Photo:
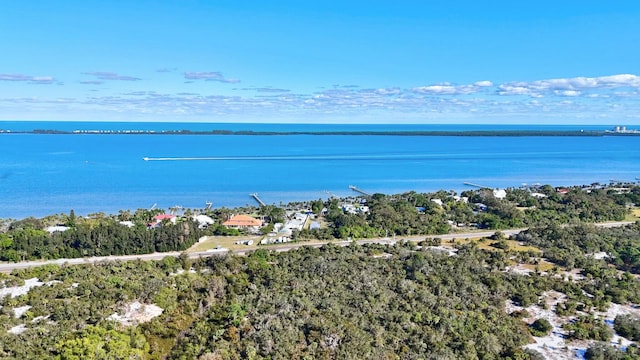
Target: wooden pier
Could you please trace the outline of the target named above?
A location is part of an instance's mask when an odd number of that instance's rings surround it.
[[[254,198],[261,206],[266,206],[266,204],[259,198],[257,193],[253,193],[249,195]]]
[[[482,185],[469,182],[465,182],[462,184],[469,186],[475,187],[483,189],[490,189],[490,187],[484,186]]]
[[[351,185],[349,185],[349,189],[356,192],[360,193],[367,196],[371,196],[371,194],[362,190],[355,186]]]
[[[336,195],[327,190],[325,190],[324,193],[327,193],[325,194],[329,195],[330,198],[338,198],[340,197]]]

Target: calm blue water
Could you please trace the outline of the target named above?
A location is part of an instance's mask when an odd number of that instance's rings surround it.
[[[516,187],[524,183],[539,183],[557,186],[608,182],[612,179],[630,181],[640,176],[640,137],[425,137],[383,136],[328,136],[306,135],[287,136],[161,135],[58,135],[0,134],[0,218],[18,218],[67,212],[73,208],[78,215],[95,212],[116,213],[121,209],[147,208],[155,204],[162,208],[178,205],[191,208],[202,208],[208,200],[216,207],[255,204],[249,193],[257,192],[266,203],[275,204],[329,197],[326,191],[341,196],[353,195],[347,186],[352,184],[370,192],[395,193],[413,190],[421,192],[436,191],[440,189],[461,191],[469,188],[462,184],[467,181],[493,187]],[[130,129],[171,130],[179,129],[202,130],[222,129],[237,130],[344,130],[345,126],[306,125],[188,124],[146,123],[52,123],[0,122],[0,128],[14,131],[34,129]],[[433,130],[439,126],[395,125],[376,126],[350,125],[349,129],[372,130]],[[218,158],[213,160],[167,161],[144,161],[143,157],[162,158]],[[553,127],[550,129],[603,129],[607,127]],[[529,129],[533,127],[497,126],[491,129]],[[460,125],[439,127],[447,130],[462,130]],[[488,129],[465,125],[464,129]]]

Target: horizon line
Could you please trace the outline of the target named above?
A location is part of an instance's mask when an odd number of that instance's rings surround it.
[[[88,123],[156,123],[179,124],[228,124],[232,125],[247,124],[255,124],[266,125],[270,124],[277,125],[335,125],[339,126],[352,125],[425,125],[432,126],[469,125],[492,126],[496,125],[503,126],[585,126],[640,126],[640,123],[617,123],[613,124],[607,123],[499,123],[485,122],[481,123],[461,122],[430,123],[408,122],[359,122],[349,123],[327,122],[289,122],[267,121],[258,122],[254,121],[191,121],[169,120],[76,120],[30,119],[0,119],[0,122],[43,122]]]

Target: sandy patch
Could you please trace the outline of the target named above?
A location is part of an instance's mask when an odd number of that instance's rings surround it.
[[[20,286],[15,286],[7,288],[0,288],[0,298],[10,295],[12,298],[27,294],[30,290],[30,289],[34,287],[38,287],[44,285],[44,283],[40,282],[38,278],[26,279],[24,285]]]
[[[555,310],[558,304],[565,302],[567,298],[567,295],[554,291],[544,292],[542,298],[547,306],[547,310],[537,305],[532,305],[525,308],[515,305],[510,299],[506,303],[506,311],[509,313],[520,310],[526,310],[530,315],[522,320],[531,325],[536,320],[542,318],[547,320],[553,327],[551,333],[544,337],[533,337],[534,342],[523,347],[539,352],[547,359],[556,359],[560,360],[571,359],[575,359],[575,352],[568,347],[565,341],[567,334],[562,328],[562,325],[570,320],[569,318],[562,318],[556,315]]]
[[[17,307],[13,309],[15,318],[20,318],[33,306],[28,305],[24,305],[26,306]]]
[[[529,275],[529,274],[534,272],[534,270],[527,268],[522,264],[518,264],[514,266],[507,266],[505,270],[507,272],[509,272],[522,275]]]
[[[613,329],[614,319],[619,315],[633,315],[640,318],[640,309],[634,307],[630,305],[623,305],[612,303],[606,312],[595,312],[595,316],[602,319],[608,325]],[[615,333],[610,342],[613,345],[624,347],[626,347],[633,343],[631,341],[616,334]]]
[[[568,272],[564,272],[563,275],[565,275],[570,279],[576,281],[580,281],[585,279],[585,276],[581,274],[582,270],[583,269],[573,269],[572,271]]]
[[[137,301],[129,304],[125,307],[123,316],[117,313],[113,314],[106,319],[113,320],[118,322],[125,326],[129,326],[147,322],[163,313],[163,309],[153,304],[143,304]]]
[[[27,330],[27,328],[25,324],[21,324],[13,327],[8,330],[7,331],[7,332],[15,335],[20,334]]]
[[[595,259],[600,260],[609,258],[610,256],[608,253],[604,252],[599,252],[597,253],[589,254],[585,255],[588,257],[592,257]]]
[[[184,274],[186,271],[183,269],[178,269],[177,271],[169,274],[171,276],[176,276]],[[193,274],[197,273],[195,269],[191,268],[187,271],[192,274]]]
[[[426,248],[431,251],[433,251],[439,253],[445,253],[449,256],[456,256],[459,249],[442,246],[427,246]]]
[[[542,337],[533,337],[534,342],[523,347],[534,350],[541,354],[547,359],[556,359],[560,360],[571,359],[584,359],[584,353],[588,347],[592,345],[596,341],[566,341],[568,334],[562,327],[565,324],[575,318],[575,316],[568,316],[560,317],[554,312],[559,304],[566,302],[567,298],[566,294],[554,291],[548,291],[543,294],[541,299],[546,303],[547,310],[535,304],[526,308],[515,305],[511,300],[507,300],[505,307],[506,312],[510,313],[521,310],[526,310],[530,315],[522,320],[529,324],[533,323],[536,319],[544,318],[554,327],[548,336]],[[601,319],[612,328],[616,316],[622,314],[632,314],[640,317],[640,309],[630,305],[612,304],[606,312],[594,312],[594,316]],[[620,347],[625,347],[630,345],[631,341],[623,338],[615,334],[609,344]]]
[[[34,318],[32,318],[34,319],[30,322],[35,323],[49,319],[49,315],[45,316],[38,316]],[[53,322],[49,321],[49,323],[53,324]]]

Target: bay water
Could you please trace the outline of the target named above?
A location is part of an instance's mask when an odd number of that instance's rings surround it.
[[[17,133],[37,129],[72,130],[131,130],[154,131],[187,129],[194,131],[228,130],[281,131],[429,131],[500,130],[574,130],[579,127],[566,127],[394,125],[330,125],[138,123],[0,122],[0,129],[12,131],[0,133],[0,218],[22,218],[74,211],[84,215],[96,212],[115,213],[122,209],[148,208],[154,205],[164,209],[177,205],[187,208],[204,208],[208,200],[216,207],[233,207],[257,204],[250,194],[255,192],[268,205],[339,196],[358,195],[348,188],[353,185],[371,193],[430,192],[442,189],[460,192],[472,188],[463,183],[470,182],[493,188],[515,187],[536,183],[563,186],[636,180],[640,175],[640,136],[431,136],[353,135],[187,135],[133,134],[45,134]]]

